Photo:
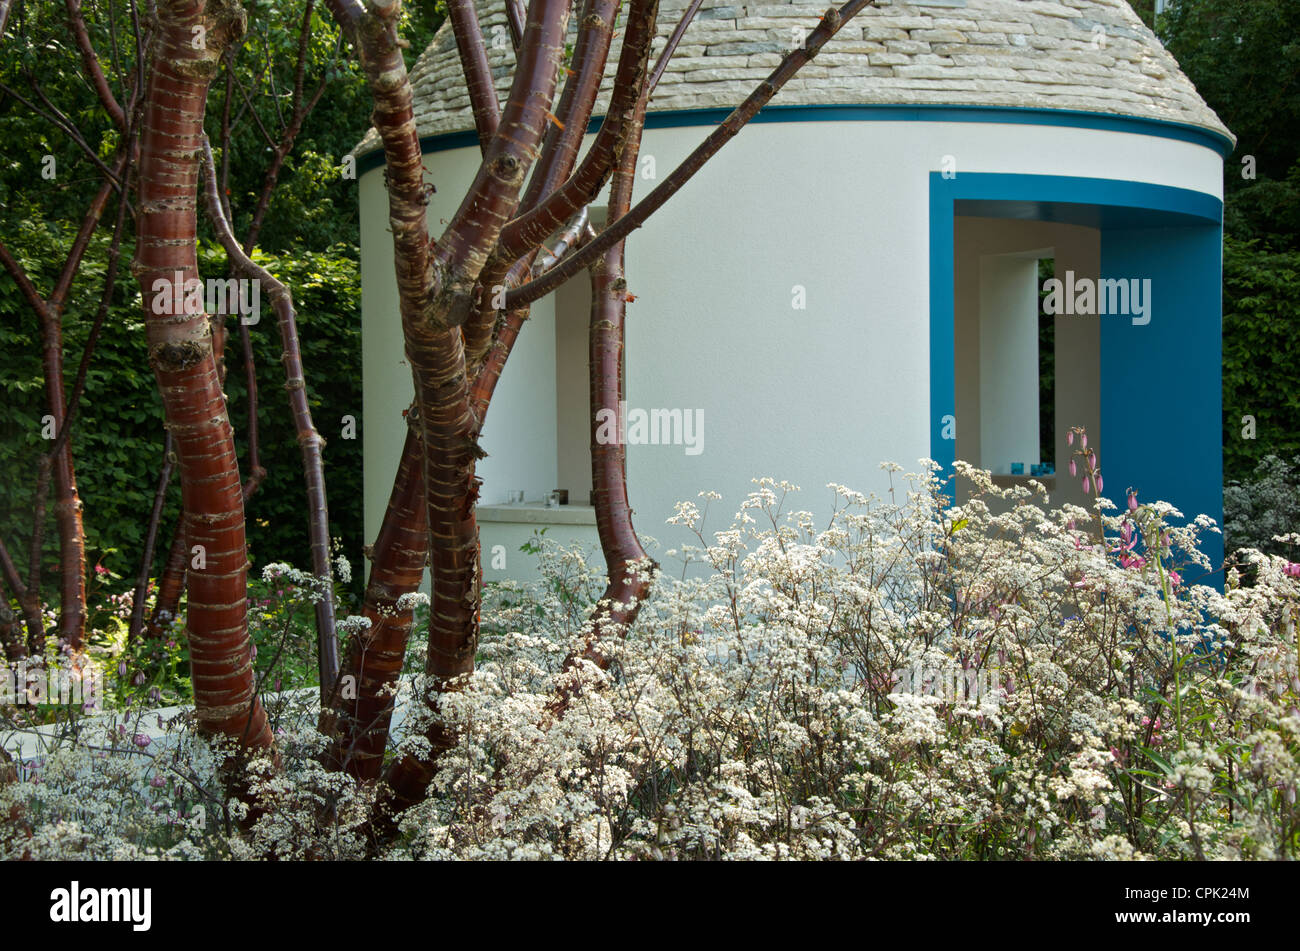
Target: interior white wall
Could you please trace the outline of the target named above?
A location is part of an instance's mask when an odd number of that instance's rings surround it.
[[[569,490],[571,504],[588,504],[592,485],[591,464],[589,451],[590,433],[587,420],[590,401],[588,369],[589,356],[590,286],[584,275],[565,284],[555,293],[556,405],[557,482],[554,487]]]
[[[711,526],[722,528],[757,476],[770,475],[803,485],[799,506],[825,514],[832,500],[827,481],[883,492],[882,459],[912,467],[929,452],[929,176],[951,154],[959,171],[1113,178],[1192,188],[1221,198],[1222,159],[1209,148],[1191,143],[1111,131],[981,123],[816,121],[753,123],[728,145],[628,242],[628,287],[638,298],[628,309],[628,399],[630,407],[703,409],[705,440],[701,455],[687,456],[681,446],[629,446],[629,487],[638,530],[674,547],[690,541],[685,532],[665,525],[676,502],[712,488],[725,496],[712,507]],[[410,398],[409,368],[404,365],[381,169],[361,177],[364,409],[367,538],[378,528],[403,436],[400,412]],[[555,343],[552,302],[538,304],[504,373],[485,433],[484,483],[505,489],[537,472],[544,490],[557,475],[555,423],[540,425],[555,405],[556,381],[544,368]],[[427,155],[436,192],[429,206],[434,227],[448,219],[479,161],[476,147]],[[704,127],[648,129],[643,147],[662,179],[708,132]],[[791,307],[796,284],[806,289],[806,309]],[[638,178],[635,197],[642,198],[659,179]],[[1058,361],[1058,386],[1071,386]]]
[[[1100,232],[1093,228],[1058,223],[958,216],[955,221],[955,355],[957,427],[956,458],[988,465],[997,458],[984,452],[980,423],[965,425],[963,421],[984,419],[981,402],[980,289],[981,260],[987,255],[1011,255],[1054,256],[1057,275],[1073,269],[1077,277],[1097,278],[1100,273]],[[1064,440],[1072,426],[1084,426],[1095,443],[1103,438],[1100,423],[1100,321],[1059,315],[1055,319],[1055,456],[1058,480],[1054,501],[1085,504],[1080,484],[1062,476],[1071,451]]]
[[[979,331],[980,335],[980,397],[981,465],[997,473],[1011,473],[1010,463],[1021,462],[1026,476],[1039,461],[1039,397],[1040,383],[1038,333],[1038,258],[1015,255],[982,255],[980,261]]]
[[[481,447],[488,455],[478,463],[476,473],[483,481],[480,498],[483,504],[504,503],[510,489],[523,490],[526,501],[537,501],[557,487],[557,444],[555,439],[556,343],[554,303],[553,298],[542,308],[534,308],[509,359],[508,368],[499,381],[483,429]]]

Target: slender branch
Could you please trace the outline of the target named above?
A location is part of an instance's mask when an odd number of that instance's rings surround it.
[[[79,364],[72,391],[54,442],[49,451],[52,456],[58,454],[69,438],[72,423],[84,393],[88,370],[114,296],[126,215],[127,204],[124,199],[119,201],[117,215],[108,253],[104,284],[99,303]]]
[[[302,104],[305,72],[312,32],[312,21],[315,5],[315,0],[306,0],[300,29],[294,75],[291,104],[291,113],[296,115]]]
[[[260,426],[258,416],[258,390],[255,359],[248,327],[241,320],[239,325],[241,342],[241,349],[245,373],[246,397],[246,407],[249,477],[242,483],[243,498],[246,503],[257,492],[267,475],[267,471],[262,464],[260,454]]]
[[[125,131],[127,124],[125,113],[113,94],[101,67],[87,30],[82,10],[82,0],[65,0],[70,28],[81,55],[84,71],[111,120],[121,130]]]
[[[568,6],[554,12],[563,0],[534,0],[508,102],[502,117],[500,129],[461,205],[435,247],[434,257],[445,273],[444,289],[460,300],[450,308],[450,325],[460,325],[468,315],[472,287],[507,221],[518,205],[520,191],[545,125],[557,82],[558,65],[563,53]]]
[[[43,109],[6,84],[0,81],[0,90],[15,99],[27,109],[59,127],[100,171],[112,181],[115,189],[121,192],[123,184],[102,160],[94,149],[90,146],[77,128],[65,114],[47,98],[34,75],[28,73],[28,79],[37,95],[45,105]]]
[[[617,242],[590,268],[591,304],[589,328],[590,448],[597,527],[607,571],[608,583],[597,608],[586,656],[603,669],[609,660],[594,642],[611,635],[625,636],[651,587],[645,569],[648,557],[637,536],[632,521],[626,481],[626,449],[621,442],[600,439],[600,410],[620,412],[625,395],[625,332],[628,291],[625,276],[625,242]],[[649,91],[648,87],[639,101],[622,156],[612,178],[608,208],[612,218],[629,211]]]
[[[220,127],[221,166],[220,173],[220,193],[227,216],[232,217],[229,193],[231,163],[230,158],[232,135],[231,112],[234,88],[233,63],[233,49],[227,49],[223,56],[223,66],[225,73],[225,86]]]
[[[577,68],[566,82],[557,107],[558,117],[552,121],[543,140],[541,154],[519,206],[525,212],[534,207],[541,198],[554,190],[572,171],[599,89],[612,39],[613,22],[620,0],[584,0],[573,60]],[[477,372],[499,328],[496,287],[513,287],[523,279],[532,264],[535,251],[517,260],[498,254],[492,256],[479,278],[479,285],[491,293],[480,293],[476,316],[465,325],[466,364],[472,374]],[[507,315],[506,320],[526,321],[526,315]]]
[[[522,0],[505,0],[505,4],[508,27],[513,47],[517,51],[522,43],[525,29],[526,14]]]
[[[702,168],[706,162],[737,134],[801,67],[810,61],[850,18],[875,0],[850,0],[840,8],[829,10],[807,39],[805,46],[788,54],[782,62],[756,90],[739,106],[661,183],[624,215],[609,224],[597,238],[543,276],[509,292],[506,297],[506,309],[513,309],[535,301],[554,290],[640,226]]]
[[[653,94],[671,58],[702,4],[703,0],[691,0],[690,4],[684,12],[651,71],[647,87],[648,93]]]
[[[556,111],[559,121],[552,122],[543,141],[542,153],[519,206],[524,211],[530,210],[560,185],[571,173],[598,95],[612,42],[614,21],[622,0],[584,0],[573,56],[574,71],[566,81]]]
[[[165,627],[178,616],[180,599],[184,592],[187,575],[188,551],[185,514],[183,507],[178,516],[171,543],[158,584],[153,608],[146,626],[146,633],[151,638],[161,638]]]
[[[133,598],[132,611],[128,631],[128,641],[134,641],[140,637],[144,627],[147,594],[157,537],[173,466],[172,439],[169,430],[165,435],[162,466],[161,464]]]
[[[291,292],[267,270],[253,262],[240,246],[224,214],[217,187],[217,177],[210,144],[205,136],[203,142],[204,191],[208,212],[220,241],[237,269],[266,288],[268,296],[277,315],[283,351],[282,360],[287,378],[286,387],[302,456],[307,493],[309,530],[313,570],[320,588],[314,603],[318,644],[318,660],[322,706],[326,705],[339,668],[333,597],[332,569],[329,551],[329,529],[327,501],[321,453],[325,442],[314,426],[308,399]]]
[[[38,594],[24,584],[4,542],[0,538],[0,574],[13,592],[20,606],[28,632],[28,644],[30,650],[37,650],[36,645],[43,645],[45,635]]]
[[[12,255],[2,241],[0,241],[0,262],[11,275],[23,296],[31,307],[42,318],[48,310],[46,302],[41,296],[20,264]]]
[[[480,427],[484,424],[494,390],[528,314],[528,307],[507,312],[477,373],[471,392],[471,406]],[[589,209],[585,205],[564,230],[549,253],[543,253],[533,266],[534,275],[541,273],[541,269],[551,267],[574,249],[590,239]]]

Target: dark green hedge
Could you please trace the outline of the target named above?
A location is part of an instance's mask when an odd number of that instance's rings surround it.
[[[139,288],[126,267],[134,248],[124,247],[115,300],[90,368],[72,442],[84,512],[89,559],[126,576],[135,575],[162,451],[161,408],[146,354]],[[355,563],[361,549],[360,334],[360,289],[355,247],[337,246],[322,252],[299,250],[291,256],[258,255],[259,261],[294,291],[310,401],[317,426],[328,441],[324,455],[331,505],[331,531]],[[49,445],[41,436],[41,417],[46,413],[37,322],[10,279],[0,280],[0,526],[11,551],[26,551],[29,540],[37,458]],[[264,296],[261,321],[250,328],[257,364],[262,461],[269,476],[249,507],[249,542],[255,565],[273,560],[309,563],[301,461],[284,391],[278,328]],[[95,310],[107,256],[107,232],[95,238],[64,316],[69,389]],[[26,220],[13,248],[40,287],[50,287],[73,225]],[[227,392],[243,463],[246,471],[246,392],[237,325],[229,323]],[[225,252],[204,244],[200,257],[203,277],[225,276]],[[172,485],[160,548],[164,550],[174,523],[179,493]],[[58,559],[51,521],[46,526],[45,563],[50,581]],[[358,418],[358,440],[340,439],[340,420],[348,413]]]
[[[1229,236],[1225,240],[1224,265],[1223,368],[1224,448],[1225,482],[1246,479],[1266,455],[1293,458],[1300,450],[1300,340],[1300,251],[1263,251],[1253,242],[1242,242]],[[1253,416],[1256,424],[1256,439],[1243,438],[1242,417]]]

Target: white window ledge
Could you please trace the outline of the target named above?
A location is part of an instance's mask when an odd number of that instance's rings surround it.
[[[1055,474],[1037,476],[1025,475],[992,474],[992,483],[999,488],[1008,488],[1019,485],[1028,486],[1031,481],[1039,482],[1050,492],[1055,492],[1057,485],[1057,478]]]
[[[479,505],[477,509],[477,517],[480,522],[495,522],[549,525],[596,525],[596,516],[594,507],[587,505],[559,505],[548,508],[543,502],[532,503]]]

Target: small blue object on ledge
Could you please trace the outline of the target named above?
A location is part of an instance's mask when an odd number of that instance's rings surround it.
[[[1054,464],[1034,464],[1031,468],[1031,472],[1033,476],[1047,476],[1054,475]]]
[[[1012,475],[1024,475],[1024,462],[1013,462],[1010,467]]]

